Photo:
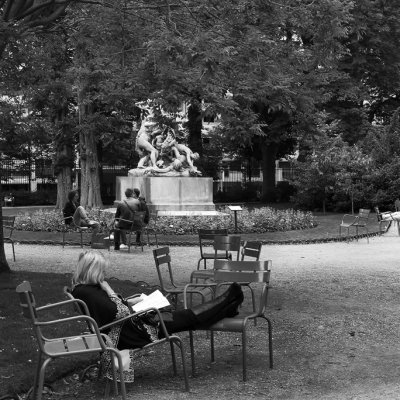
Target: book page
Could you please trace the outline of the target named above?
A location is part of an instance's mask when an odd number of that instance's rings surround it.
[[[144,299],[140,302],[132,306],[132,310],[135,312],[143,311],[144,310],[153,307],[159,309],[169,306],[170,304],[167,298],[158,290],[154,291],[154,292],[147,296],[143,294],[140,297]]]

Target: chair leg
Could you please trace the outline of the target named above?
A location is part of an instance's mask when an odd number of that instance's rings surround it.
[[[40,371],[42,364],[42,356],[40,352],[39,352],[37,364],[37,368],[35,373],[33,386],[32,391],[32,396],[33,400],[37,400],[38,386]]]
[[[193,331],[189,331],[189,335],[190,351],[191,355],[192,373],[192,377],[195,377],[196,373],[195,368],[195,357],[194,346]]]
[[[215,361],[215,357],[214,342],[214,332],[212,331],[210,331],[210,341],[211,357],[211,362],[213,362]]]
[[[116,353],[112,352],[111,353],[111,362],[113,381],[113,387],[115,395],[118,395],[118,389],[117,378],[116,367],[114,361],[114,357],[118,359],[118,364],[119,368],[122,367],[122,363],[120,367],[120,362]]]
[[[42,396],[43,389],[44,385],[44,380],[45,370],[47,366],[47,365],[51,360],[51,358],[46,358],[40,367],[38,379],[37,388],[37,399],[34,400],[41,400]]]
[[[172,361],[173,369],[174,376],[177,376],[177,372],[176,357],[175,352],[174,345],[172,341],[170,341],[170,348]]]
[[[272,324],[270,319],[263,315],[262,317],[267,321],[268,327],[268,333],[269,351],[269,359],[270,369],[273,369],[273,352],[272,333]]]
[[[13,257],[14,263],[16,259],[15,258],[15,252],[14,245],[14,241],[12,241],[11,243],[12,245]]]
[[[188,392],[190,391],[189,383],[186,366],[186,361],[185,354],[181,339],[180,338],[176,336],[173,340],[178,347],[179,347],[181,352],[182,368],[184,377],[185,387],[185,391]]]
[[[246,326],[243,327],[242,338],[242,353],[243,373],[243,381],[246,381],[247,379],[247,345],[246,347],[247,341]]]
[[[130,253],[131,245],[131,235],[132,231],[130,231],[128,239],[128,244],[127,242],[128,248],[128,253]]]
[[[120,354],[117,350],[113,349],[109,349],[116,358],[117,356],[118,364],[118,368],[120,379],[120,384],[121,396],[123,400],[126,400],[126,391],[124,379],[122,358]],[[116,369],[114,363],[115,362],[112,362],[114,385],[115,394],[118,395],[118,384],[116,374]]]

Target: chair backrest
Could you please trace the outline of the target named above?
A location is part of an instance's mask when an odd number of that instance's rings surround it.
[[[18,292],[20,305],[22,309],[22,313],[25,318],[30,319],[33,325],[33,329],[41,352],[45,352],[44,345],[44,337],[38,324],[38,320],[36,308],[36,302],[32,291],[30,282],[24,281],[17,286],[16,290],[17,294]]]
[[[365,225],[367,224],[371,209],[361,209],[359,210],[358,221],[358,225]]]
[[[239,235],[215,235],[214,238],[213,246],[215,251],[215,256],[217,256],[218,252],[218,251],[235,252],[236,252],[236,260],[239,260],[239,256],[241,248],[241,239]]]
[[[158,210],[154,210],[149,213],[149,220],[148,225],[152,226],[150,227],[155,227],[157,222],[158,214]]]
[[[164,279],[164,274],[162,270],[163,267],[166,267],[168,271],[169,283],[174,287],[176,286],[174,282],[172,269],[171,262],[170,250],[168,246],[159,248],[153,250],[153,254],[158,275],[161,288],[164,293],[168,288]]]
[[[24,281],[16,287],[17,294],[18,292],[21,309],[22,307],[23,316],[33,321],[33,322],[37,321],[36,302],[32,291],[30,282]]]
[[[7,231],[8,231],[8,235],[10,238],[13,231],[15,223],[15,216],[4,216],[2,217],[3,225],[3,229]]]
[[[261,253],[262,243],[261,241],[245,241],[245,242],[241,251],[241,258],[242,262],[245,258],[245,257],[249,257],[258,261]]]
[[[261,286],[259,301],[258,314],[263,313],[267,304],[267,300],[269,285],[272,262],[271,260],[261,261],[242,261],[220,260],[214,260],[214,280],[219,283],[226,282],[235,282],[247,284],[253,283],[262,285]]]
[[[377,218],[378,222],[382,221],[382,216],[380,212],[378,207],[376,206],[375,205],[374,210],[375,211]]]
[[[144,224],[145,212],[146,211],[136,211],[133,213],[132,220],[131,231],[136,231],[141,230]]]
[[[214,237],[217,235],[222,236],[220,235],[227,236],[228,234],[228,229],[199,229],[198,232],[199,238],[199,242],[201,257],[203,254],[203,246],[206,245],[212,245],[214,241]]]

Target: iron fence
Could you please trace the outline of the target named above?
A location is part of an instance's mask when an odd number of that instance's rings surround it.
[[[56,190],[56,186],[57,180],[54,171],[54,166],[51,159],[27,160],[9,159],[0,161],[0,167],[1,181],[4,191],[22,190],[33,191],[44,189],[49,190]],[[250,188],[257,190],[262,186],[263,174],[261,168],[240,168],[240,164],[231,166],[226,166],[218,171],[218,176],[214,181],[214,194],[221,191],[223,192],[238,191]],[[105,204],[111,203],[115,199],[116,181],[116,176],[126,176],[128,172],[134,166],[112,165],[103,164],[100,169],[101,191],[102,199]],[[276,181],[286,181],[293,178],[294,170],[291,164],[283,164],[279,163],[276,172]],[[78,187],[80,182],[80,169],[77,168],[74,175],[78,178]]]

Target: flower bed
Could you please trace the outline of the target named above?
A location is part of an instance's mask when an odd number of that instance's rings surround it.
[[[237,224],[237,231],[240,233],[256,233],[308,229],[317,226],[317,221],[311,212],[304,212],[291,209],[283,210],[277,210],[270,207],[265,207],[254,209],[249,209],[244,207],[242,211],[238,213]],[[157,219],[157,233],[169,235],[197,234],[198,229],[206,229],[227,228],[231,232],[235,229],[233,215],[228,208],[223,208],[220,215],[216,216],[162,216]],[[60,212],[56,210],[52,211],[46,211],[40,210],[31,214],[17,215],[15,225],[16,229],[30,231],[46,231],[51,232],[63,230],[64,223]],[[98,209],[93,209],[88,212],[89,218],[100,221],[103,233],[107,233],[113,222],[114,218],[112,214],[102,212]]]

